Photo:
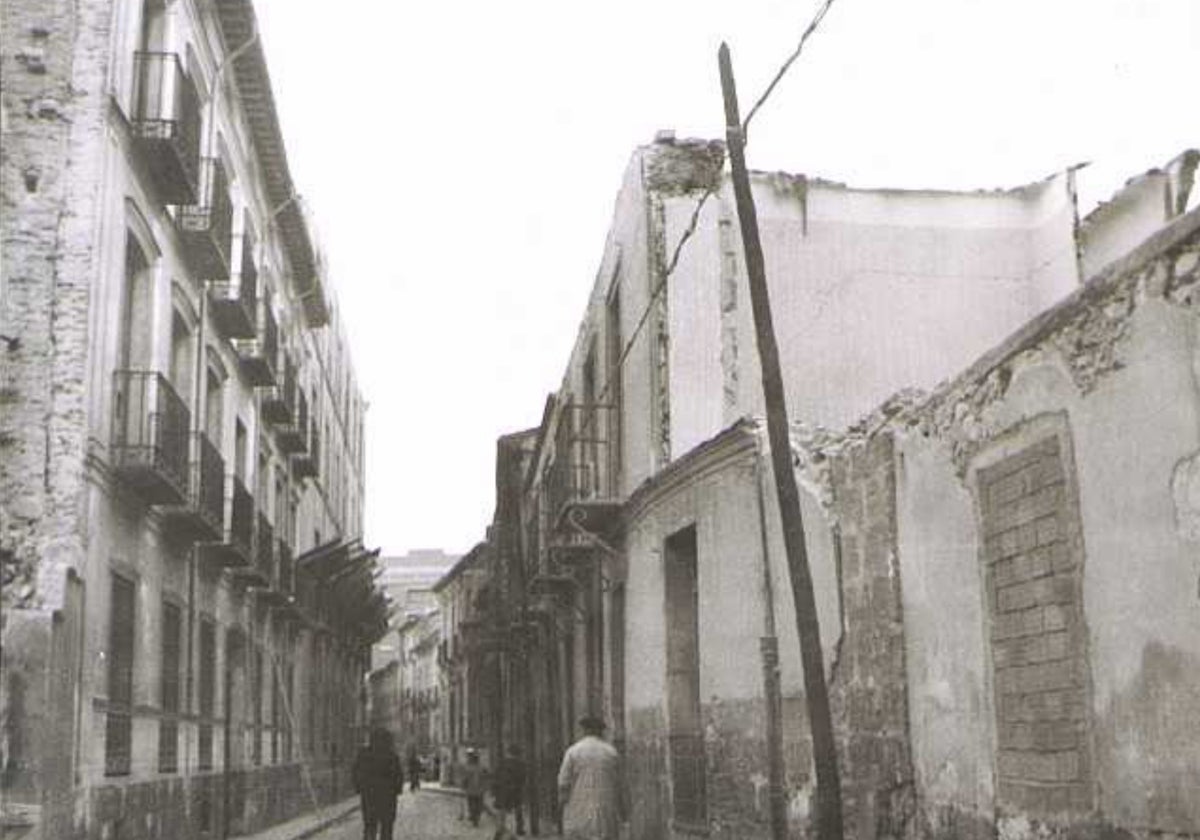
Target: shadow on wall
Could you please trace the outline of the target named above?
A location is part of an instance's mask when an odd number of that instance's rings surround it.
[[[1114,694],[1108,708],[1098,716],[1096,734],[1098,761],[1102,769],[1104,783],[1112,788],[1117,806],[1113,821],[1156,831],[1191,833],[1200,828],[1200,656],[1154,641],[1143,647],[1140,669],[1126,688]],[[1150,768],[1137,774],[1128,773],[1127,767]]]

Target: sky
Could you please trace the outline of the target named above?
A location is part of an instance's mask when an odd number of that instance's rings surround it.
[[[724,137],[716,53],[723,39],[731,48],[743,113],[773,77],[820,4],[809,0],[611,0],[596,4],[553,0],[254,0],[293,177],[316,218],[367,409],[365,542],[393,554],[424,546],[462,552],[481,539],[494,511],[495,438],[538,424],[546,395],[558,388],[599,263],[621,177],[633,150],[667,128],[682,137]],[[972,189],[1017,186],[1082,162],[1081,203],[1084,211],[1133,176],[1200,144],[1200,106],[1195,83],[1200,44],[1200,2],[1185,0],[837,0],[803,53],[753,121],[747,156],[751,169],[796,171],[865,187]]]

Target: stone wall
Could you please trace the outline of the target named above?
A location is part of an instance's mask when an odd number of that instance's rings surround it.
[[[905,672],[904,630],[896,540],[896,489],[893,439],[884,433],[845,450],[834,461],[832,471],[833,507],[839,531],[838,569],[843,625],[830,683],[842,783],[844,821],[847,835],[860,840],[907,837],[913,828],[915,787],[908,741],[908,711]],[[822,628],[822,633],[836,633],[837,628]]]
[[[3,5],[3,42],[0,58],[3,109],[2,178],[3,212],[0,216],[0,247],[3,251],[3,278],[0,282],[0,357],[0,544],[10,554],[3,568],[0,595],[6,607],[57,607],[68,567],[75,566],[82,552],[78,523],[86,431],[84,401],[92,251],[105,101],[102,95],[110,8],[106,2],[70,3],[63,0],[13,0]]]

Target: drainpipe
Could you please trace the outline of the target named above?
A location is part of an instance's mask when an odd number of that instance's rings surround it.
[[[760,531],[762,564],[761,595],[763,606],[763,634],[760,645],[766,706],[766,736],[768,771],[768,811],[771,840],[785,840],[787,833],[786,803],[784,787],[784,767],[782,751],[782,702],[778,644],[775,619],[773,585],[770,563],[769,536],[766,513],[764,483],[766,476],[763,464],[765,456],[762,450],[762,439],[760,434],[757,439],[754,475],[756,485]]]

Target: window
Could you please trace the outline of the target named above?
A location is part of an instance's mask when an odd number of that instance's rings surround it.
[[[135,617],[135,583],[117,574],[112,577],[107,678],[108,686],[108,711],[106,717],[105,756],[105,775],[128,775],[131,769],[133,677]]]
[[[608,488],[610,496],[618,496],[621,492],[622,397],[621,354],[623,350],[622,341],[620,291],[615,287],[606,306],[606,360],[607,372],[605,388],[607,395],[606,402],[612,407],[608,413]]]
[[[262,738],[261,734],[262,724],[263,676],[263,656],[261,648],[256,646],[254,651],[253,662],[253,671],[251,676],[252,734],[253,741],[252,748],[252,760],[255,765],[262,765]]]
[[[1050,436],[979,470],[978,483],[984,549],[986,608],[990,618],[990,641],[997,738],[997,798],[1002,804],[1045,815],[1065,808],[1084,813],[1091,808],[1092,775],[1087,744],[1088,709],[1086,635],[1082,621],[1082,591],[1079,541],[1073,538],[1080,528],[1073,478],[1068,472],[1058,436]]]
[[[192,389],[194,358],[192,332],[184,318],[179,312],[175,312],[172,321],[171,336],[170,379],[172,385],[185,404],[192,408]]]
[[[159,728],[159,772],[176,772],[178,756],[178,715],[180,708],[181,618],[180,607],[170,602],[164,602],[162,616],[161,673],[161,716]]]
[[[220,449],[223,442],[223,424],[224,386],[225,378],[221,371],[215,367],[211,366],[207,369],[205,399],[205,431],[210,441]]]
[[[143,326],[150,322],[152,303],[152,281],[149,262],[137,240],[131,233],[126,238],[125,273],[121,314],[118,367],[122,369],[137,369],[148,363],[151,356],[150,347],[151,333]]]
[[[692,525],[667,538],[664,555],[664,568],[667,626],[667,683],[669,755],[674,820],[687,825],[700,825],[706,822],[705,752],[700,708],[698,622],[697,557],[696,530]]]
[[[199,687],[198,708],[200,720],[199,727],[199,770],[210,770],[213,766],[213,721],[215,710],[216,642],[216,626],[210,619],[201,619],[200,626],[199,655]]]

